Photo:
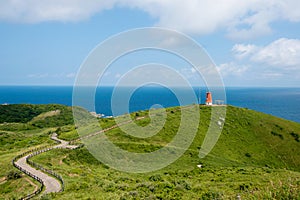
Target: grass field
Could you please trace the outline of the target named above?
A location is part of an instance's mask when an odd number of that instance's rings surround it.
[[[246,109],[227,106],[227,112],[225,124],[220,137],[214,149],[204,158],[200,159],[198,155],[210,122],[211,107],[200,106],[200,122],[196,136],[187,151],[174,163],[160,170],[152,172],[139,174],[122,172],[110,168],[94,158],[85,147],[74,150],[58,149],[50,151],[32,158],[32,160],[62,175],[65,182],[65,192],[45,195],[37,198],[48,199],[196,199],[235,199],[239,195],[243,199],[300,199],[300,154],[300,144],[299,140],[300,124],[281,119],[261,113]],[[0,178],[4,178],[12,170],[11,159],[19,153],[27,149],[54,142],[49,139],[49,134],[54,131],[58,132],[60,138],[67,140],[72,140],[79,137],[73,124],[43,128],[37,128],[30,130],[26,130],[26,126],[30,126],[30,121],[26,123],[10,123],[0,125],[1,151]],[[119,128],[113,129],[105,133],[112,143],[129,152],[149,153],[161,148],[171,141],[176,134],[180,123],[181,112],[179,108],[167,108],[166,122],[163,127],[157,134],[145,139],[131,136],[125,133]],[[34,191],[34,187],[23,177],[18,179],[6,181],[4,187],[0,187],[0,193],[6,199],[18,197],[12,188],[22,188],[17,194],[23,194],[27,191]],[[104,129],[115,125],[114,119],[100,119],[99,122]],[[146,117],[135,122],[138,126],[145,127],[152,121]],[[130,114],[132,118],[148,116],[148,110]],[[41,125],[43,119],[59,116],[39,115]],[[201,168],[196,166],[202,164]]]
[[[30,130],[19,130],[17,131],[13,130],[15,125],[19,128],[20,124],[7,124],[5,125],[0,125],[0,161],[0,199],[18,199],[34,191],[36,186],[40,186],[38,182],[31,178],[23,174],[20,178],[12,179],[7,180],[7,177],[10,172],[18,172],[18,170],[12,166],[12,159],[19,154],[20,154],[36,147],[43,146],[47,144],[51,144],[55,143],[51,140],[49,140],[50,133],[56,129],[50,128]],[[9,132],[8,127],[10,127]]]

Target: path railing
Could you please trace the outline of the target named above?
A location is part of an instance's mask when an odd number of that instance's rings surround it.
[[[13,166],[20,170],[22,172],[36,180],[40,183],[41,183],[41,187],[37,190],[30,194],[26,195],[27,196],[20,198],[26,200],[31,198],[41,193],[45,186],[43,180],[38,177],[25,169],[24,169],[15,162],[26,155],[26,162],[27,163],[31,166],[42,171],[51,175],[60,181],[61,185],[60,193],[64,190],[64,182],[61,176],[53,171],[49,169],[43,167],[43,166],[36,163],[29,159],[32,158],[32,157],[51,150],[54,149],[61,149],[65,147],[57,147],[57,145],[48,145],[46,146],[40,147],[33,149],[32,149],[14,157],[12,161]],[[51,139],[56,141],[57,143],[61,143],[61,141],[57,139],[51,137]],[[75,148],[72,149],[75,149],[80,148],[84,145],[80,145]]]
[[[34,152],[27,156],[26,161],[27,163],[33,167],[49,174],[53,176],[60,181],[61,185],[61,188],[59,192],[62,192],[64,189],[64,182],[61,176],[53,171],[49,169],[43,167],[43,166],[36,163],[31,160],[28,160],[34,156],[38,155],[45,152],[49,151],[55,148],[55,146],[53,146],[51,147]]]
[[[40,183],[41,183],[41,187],[39,187],[39,189],[30,194],[27,195],[21,198],[22,199],[26,200],[31,198],[41,193],[45,186],[42,180],[38,177],[25,169],[21,168],[17,163],[16,165],[16,161],[22,157],[31,153],[35,151],[37,151],[48,147],[50,146],[43,146],[45,147],[41,147],[34,149],[28,151],[16,156],[12,161],[13,166],[20,170],[22,172],[36,180]]]

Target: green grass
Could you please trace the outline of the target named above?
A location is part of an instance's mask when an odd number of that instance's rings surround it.
[[[167,199],[195,199],[213,194],[220,194],[224,199],[234,198],[237,194],[241,194],[244,199],[266,197],[271,191],[271,196],[278,195],[279,191],[287,192],[293,189],[293,193],[289,193],[289,195],[299,195],[300,183],[300,173],[281,169],[272,169],[265,167],[253,167],[249,166],[241,167],[211,167],[205,166],[201,169],[197,168],[194,162],[182,163],[187,161],[189,155],[185,155],[179,160],[171,166],[159,171],[143,174],[131,174],[117,171],[109,168],[93,158],[85,148],[73,151],[69,150],[56,150],[42,154],[32,159],[38,162],[62,175],[66,186],[64,192],[50,195],[56,199],[71,199],[75,198],[86,199],[135,199],[144,199],[148,197]]]
[[[71,108],[66,106],[58,105],[0,105],[0,118],[5,119],[6,123],[0,123],[0,177],[0,189],[0,199],[18,199],[34,191],[34,187],[30,185],[29,180],[40,187],[40,184],[26,175],[22,174],[22,177],[14,180],[6,180],[7,176],[10,171],[16,170],[12,164],[12,159],[16,156],[22,153],[40,146],[44,146],[50,144],[55,144],[54,140],[49,140],[50,134],[57,130],[57,126],[68,124],[68,119],[72,118],[71,112]],[[49,111],[57,109],[58,108],[64,111],[57,115],[49,115]],[[46,111],[44,115],[40,112]],[[57,125],[55,121],[59,119]],[[66,120],[65,122],[61,123],[62,120]]]
[[[22,177],[14,180],[9,180],[1,181],[0,184],[0,199],[19,199],[29,194],[34,192],[36,187],[40,187],[40,185],[38,182],[31,178],[24,175]],[[30,184],[33,183],[34,185]]]
[[[203,159],[198,158],[199,151],[209,125],[211,114],[211,107],[202,106],[200,110],[200,122],[197,134],[188,150],[176,161],[163,169],[149,173],[133,174],[122,172],[112,169],[95,159],[85,147],[75,150],[56,149],[33,157],[32,160],[62,175],[65,182],[65,192],[53,194],[42,197],[52,199],[177,199],[235,199],[238,194],[244,199],[300,199],[300,155],[296,152],[300,152],[299,136],[300,132],[300,124],[278,118],[265,114],[246,109],[227,106],[227,114],[225,124],[220,137],[214,149]],[[157,134],[145,139],[131,136],[125,133],[118,127],[105,133],[109,139],[121,148],[131,152],[152,152],[161,148],[171,141],[179,128],[181,111],[176,107],[167,109],[166,124]],[[5,163],[1,165],[0,175],[4,176],[10,168],[4,167],[18,152],[39,144],[49,143],[49,131],[57,131],[61,139],[72,140],[79,137],[73,124],[69,124],[59,128],[45,129],[17,131],[5,131],[0,137],[11,149],[7,148],[0,149]],[[102,128],[107,128],[115,125],[114,119],[99,119]],[[151,122],[148,117],[135,122],[139,127],[146,127]],[[148,115],[147,111],[130,114],[132,119]],[[17,140],[20,138],[16,149],[10,142]],[[38,143],[27,143],[35,137]],[[197,168],[198,164],[202,164],[202,168]],[[126,128],[131,128],[129,123]]]
[[[0,180],[6,178],[9,172],[13,170],[16,171],[18,170],[12,166],[12,159],[16,156],[31,149],[49,144],[54,144],[55,142],[49,139],[50,135],[49,134],[54,130],[50,128],[44,129],[27,130],[15,132],[11,132],[0,130],[0,161]],[[21,178],[15,180],[11,180],[0,182],[0,199],[18,199],[34,191],[34,187],[29,184],[28,179],[35,183],[40,188],[40,184],[33,179],[23,174]]]
[[[36,105],[26,104],[13,104],[9,105],[0,105],[0,123],[10,123],[14,122],[19,123],[28,123],[33,120],[30,124],[35,127],[42,128],[40,127],[45,127],[60,126],[72,123],[73,121],[72,115],[72,111],[71,107],[55,104]],[[60,113],[56,115],[48,116],[45,114],[54,111],[60,110]],[[41,113],[44,113],[44,116],[42,117]],[[41,115],[39,120],[37,116]]]

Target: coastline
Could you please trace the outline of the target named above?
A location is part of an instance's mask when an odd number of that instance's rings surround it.
[[[282,118],[300,123],[300,88],[261,87],[263,88],[253,87],[226,87],[226,93],[227,99],[226,103],[234,106],[246,108],[257,111],[273,115]],[[72,106],[72,86],[0,86],[0,104],[50,104],[54,103]],[[153,86],[137,91],[130,100],[130,105],[129,112],[134,112],[140,110],[147,110],[154,104],[160,104],[165,107],[179,106],[179,104],[174,95],[169,91],[164,88],[159,88]],[[111,103],[110,101],[113,88],[114,87],[107,86],[98,88],[95,97],[96,103],[96,108],[83,107],[90,111],[103,114],[107,116],[114,116],[111,110]],[[201,100],[205,99],[205,88],[201,88]],[[195,93],[198,93],[199,88],[195,88]],[[117,115],[123,114],[125,113],[117,113]],[[197,103],[192,101],[188,103]]]

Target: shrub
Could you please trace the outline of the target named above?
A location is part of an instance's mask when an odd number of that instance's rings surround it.
[[[249,189],[249,185],[245,184],[241,184],[243,185],[239,185],[239,190],[244,191],[244,190],[248,190]]]
[[[281,130],[283,130],[283,127],[280,126],[276,124],[274,125]]]
[[[153,175],[149,177],[149,180],[152,181],[156,182],[157,181],[161,181],[162,179],[161,175],[157,174],[155,175]]]
[[[184,180],[179,180],[181,181],[177,181],[176,185],[176,189],[179,190],[185,189],[186,190],[191,190],[192,189],[190,185]]]
[[[222,199],[222,197],[223,195],[219,192],[210,191],[205,193],[199,198],[202,200],[218,200]]]
[[[300,142],[300,138],[299,134],[292,132],[289,134],[296,140],[294,141]]]
[[[278,133],[274,131],[271,131],[271,134],[278,137],[283,140],[284,139],[283,135]]]
[[[15,180],[21,178],[21,172],[15,171],[12,171],[8,172],[7,176],[7,180]]]
[[[251,156],[251,154],[247,152],[246,154],[245,152],[245,156],[250,158]]]
[[[139,194],[139,192],[137,191],[130,191],[129,194],[130,196],[137,197]]]

